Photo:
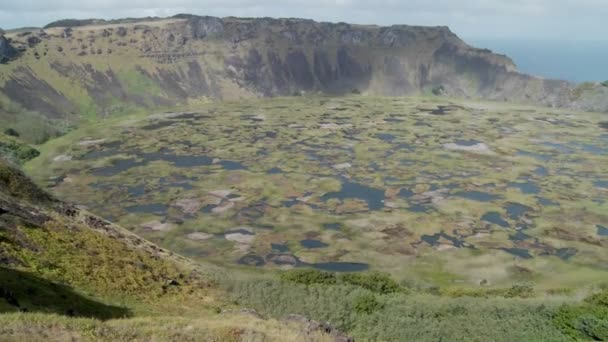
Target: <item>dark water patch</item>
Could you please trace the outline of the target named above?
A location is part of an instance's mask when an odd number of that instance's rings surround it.
[[[396,138],[395,135],[390,134],[386,133],[377,133],[376,136],[379,139],[386,142],[391,142]]]
[[[608,227],[602,226],[603,225],[598,225],[596,226],[597,230],[597,234],[600,236],[608,236]]]
[[[300,203],[299,202],[297,199],[293,198],[285,201],[282,201],[281,206],[287,208],[291,208],[296,205]]]
[[[581,144],[583,151],[588,152],[594,155],[604,155],[608,154],[608,150],[607,148],[603,148],[595,145],[589,144]]]
[[[477,191],[464,191],[462,192],[458,192],[453,195],[459,197],[460,197],[481,202],[490,202],[501,199],[502,197],[498,195],[494,195],[489,193]]]
[[[223,160],[218,163],[226,170],[231,170],[229,171],[238,170],[246,170],[247,168],[239,162],[227,160]]]
[[[155,204],[145,204],[137,205],[126,207],[126,211],[130,213],[141,213],[154,214],[165,215],[167,212],[168,208],[166,205],[158,203],[153,203]]]
[[[534,182],[528,181],[529,182],[522,183],[516,182],[512,182],[508,183],[508,186],[512,188],[518,188],[522,193],[527,194],[536,194],[540,193],[540,187],[537,186]]]
[[[208,205],[201,208],[201,212],[207,214],[214,212],[212,210],[217,206],[215,205]]]
[[[265,118],[263,116],[257,115],[242,115],[241,118],[241,120],[249,120],[255,122],[261,122],[265,121]]]
[[[466,147],[474,146],[481,143],[481,141],[473,140],[463,140],[457,139],[459,140],[455,140],[455,143],[460,146],[468,146]]]
[[[440,116],[448,114],[453,108],[455,106],[437,106],[437,108],[436,109],[418,108],[418,110],[434,115],[438,115]]]
[[[514,220],[518,220],[527,213],[533,210],[532,208],[518,203],[508,203],[505,207],[508,217]]]
[[[408,210],[411,212],[418,213],[428,213],[432,211],[433,210],[433,206],[417,203],[413,203],[408,206]]]
[[[391,123],[397,123],[404,122],[405,120],[394,117],[388,117],[390,118],[385,118],[384,121]]]
[[[542,154],[520,150],[515,154],[518,156],[531,157],[544,162],[549,162],[552,158],[552,156],[550,155]]]
[[[342,184],[342,189],[338,192],[333,192],[322,195],[321,200],[326,201],[330,199],[337,199],[341,200],[348,199],[360,199],[366,201],[370,210],[381,210],[384,206],[384,190],[373,188],[357,183],[352,182],[345,180]]]
[[[255,235],[255,233],[248,230],[247,229],[239,228],[240,229],[235,229],[229,230],[224,233],[225,235],[230,234],[234,234],[251,235]]]
[[[289,247],[285,244],[279,244],[271,243],[271,247],[272,249],[282,253],[285,253],[289,251]]]
[[[541,197],[537,197],[538,203],[544,206],[559,206],[559,203],[549,199]]]
[[[534,257],[529,253],[528,249],[517,248],[499,248],[502,250],[508,253],[521,258],[524,259],[530,259]]]
[[[457,239],[459,238],[453,237],[443,232],[442,232],[432,235],[422,235],[421,237],[421,241],[425,242],[430,245],[432,246],[436,246],[439,244],[439,240],[442,238],[447,240],[451,242],[455,247],[460,248],[465,247],[465,245],[464,241]]]
[[[532,237],[524,233],[520,230],[519,229],[516,233],[509,236],[509,240],[514,241],[522,241],[527,240],[532,238]]]
[[[173,116],[169,119],[176,120],[197,119],[205,118],[209,118],[211,116],[207,116],[199,113],[185,113],[175,116]]]
[[[141,129],[146,130],[155,130],[163,128],[168,127],[174,124],[176,122],[166,120],[162,120],[164,121],[161,121],[149,124],[141,127]]]
[[[414,192],[409,189],[403,188],[399,191],[398,195],[399,197],[406,198],[410,198],[414,196],[415,194]]]
[[[116,155],[120,153],[121,152],[117,149],[111,149],[107,150],[99,150],[88,152],[80,157],[79,159],[84,160],[92,160],[99,159]]]
[[[114,140],[116,141],[106,142],[101,144],[100,147],[103,149],[113,149],[118,148],[123,145],[122,144],[123,142],[119,140]]]
[[[325,223],[324,225],[323,223],[323,228],[329,230],[341,230],[342,226],[342,224],[340,223]]]
[[[104,184],[97,181],[98,182],[90,183],[87,185],[93,189],[100,191],[108,191],[112,190],[113,186],[114,185],[108,184]]]
[[[548,172],[546,168],[542,166],[540,166],[534,171],[535,175],[542,177],[548,176]]]
[[[266,204],[259,202],[253,204],[248,207],[243,208],[238,211],[237,215],[237,219],[248,221],[254,221],[264,216],[265,212]]]
[[[283,173],[283,170],[277,167],[274,167],[267,171],[268,174],[278,174]]]
[[[151,153],[140,153],[139,156],[148,162],[153,161],[161,160],[166,161],[171,163],[175,166],[179,168],[184,168],[202,166],[207,166],[212,165],[213,159],[207,156],[199,156],[179,155],[169,154],[161,152],[155,152]]]
[[[400,143],[395,146],[396,149],[401,149],[411,151],[415,151],[416,147],[412,145],[407,143]]]
[[[48,184],[47,187],[51,188],[55,187],[64,182],[64,181],[67,177],[65,174],[63,175],[58,176],[54,177],[50,177],[48,180]]]
[[[607,188],[608,190],[608,181],[601,181],[599,180],[594,182],[594,186],[600,188]]]
[[[113,160],[111,166],[102,167],[97,169],[92,170],[92,174],[96,176],[102,176],[106,177],[113,176],[117,174],[125,171],[135,167],[141,166],[145,164],[145,162],[138,161],[135,159],[120,159],[118,160]]]
[[[130,187],[127,190],[127,192],[130,196],[137,197],[143,196],[145,193],[145,187],[142,183],[141,185],[138,185]]]
[[[359,272],[367,270],[369,267],[369,265],[364,263],[342,262],[329,262],[325,263],[320,263],[312,264],[312,267],[323,271],[332,272]]]
[[[567,261],[571,258],[577,254],[578,250],[575,248],[560,248],[555,251],[555,255],[564,260]]]
[[[569,146],[568,146],[564,144],[549,142],[544,142],[543,145],[549,147],[558,151],[562,153],[569,154],[570,154],[576,151],[575,150]]]
[[[308,249],[323,248],[325,248],[329,246],[329,245],[319,240],[310,239],[306,239],[300,241],[301,246]]]
[[[258,267],[263,266],[264,266],[266,262],[265,262],[264,258],[261,257],[256,255],[246,255],[238,260],[237,263],[241,265],[252,266]]]
[[[502,218],[500,213],[496,212],[486,212],[481,218],[482,221],[484,221],[492,223],[502,227],[506,228],[510,227],[510,224]]]

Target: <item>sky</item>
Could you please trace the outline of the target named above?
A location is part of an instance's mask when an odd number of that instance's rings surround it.
[[[434,26],[448,26],[456,33],[465,39],[499,39],[562,40],[598,40],[608,41],[608,23],[608,0],[299,0],[88,0],[0,0],[0,27],[7,29],[28,26],[42,26],[55,20],[69,18],[102,18],[106,19],[127,17],[166,16],[182,13],[217,16],[276,17],[299,17],[323,21],[386,25],[399,24]]]

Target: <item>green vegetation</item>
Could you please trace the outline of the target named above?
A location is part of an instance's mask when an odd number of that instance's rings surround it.
[[[44,30],[45,29],[56,27],[74,27],[90,25],[94,24],[100,20],[92,19],[61,19],[63,20],[58,20],[50,23],[44,26]]]
[[[43,191],[18,169],[9,165],[0,158],[0,188],[2,192],[0,194],[5,194],[17,199],[33,203],[50,203],[52,197]]]
[[[592,295],[585,299],[583,303],[563,305],[553,317],[553,323],[567,335],[577,340],[583,340],[604,341],[608,340],[608,290],[605,289],[600,292]]]
[[[295,269],[281,273],[281,279],[295,283],[309,285],[317,284],[324,285],[350,285],[360,287],[376,293],[385,294],[396,292],[403,290],[390,276],[389,274],[377,272],[361,273],[351,273],[339,274],[321,271],[313,269]]]
[[[3,132],[7,135],[15,137],[19,137],[19,133],[14,129],[13,128],[9,128],[7,129]]]
[[[606,81],[605,81],[601,83],[604,87],[608,87],[608,80]]]
[[[550,341],[569,341],[552,322],[553,315],[558,309],[562,299],[558,298],[484,298],[466,297],[454,298],[414,291],[385,294],[374,293],[358,286],[339,284],[322,285],[318,284],[306,285],[283,281],[239,277],[231,281],[225,279],[222,283],[238,305],[253,308],[272,317],[282,317],[287,314],[296,313],[324,321],[328,321],[362,341],[436,341],[440,340],[459,341],[530,341],[542,339]]]
[[[608,255],[605,238],[598,233],[598,226],[606,226],[608,207],[603,189],[604,173],[598,166],[607,163],[602,114],[578,113],[573,119],[568,112],[507,104],[463,102],[436,97],[400,98],[302,96],[203,104],[191,108],[186,112],[116,117],[85,126],[39,147],[42,155],[24,165],[29,175],[59,198],[84,205],[136,233],[169,249],[199,261],[234,267],[237,263],[255,265],[261,270],[306,264],[325,270],[345,266],[387,273],[405,288],[436,290],[448,297],[501,297],[513,295],[520,285],[532,284],[536,295],[596,284],[607,276],[601,266]],[[328,277],[322,281],[344,284],[344,280]],[[247,229],[246,236],[230,236],[242,228]]]
[[[371,294],[363,294],[354,298],[353,303],[353,307],[355,311],[360,314],[370,314],[382,308],[382,304],[377,300],[375,295]]]
[[[0,156],[6,159],[15,163],[21,164],[26,162],[39,156],[40,152],[34,148],[13,138],[0,136]]]
[[[184,260],[162,256],[159,249],[144,248],[146,243],[115,227],[93,224],[94,220],[73,219],[46,208],[48,197],[34,186],[21,172],[4,164],[0,174],[1,193],[26,206],[28,215],[13,216],[5,209],[0,217],[0,278],[0,334],[18,340],[44,335],[51,339],[80,338],[108,341],[124,341],[136,339],[173,340],[177,339],[244,340],[251,336],[270,341],[302,339],[301,328],[277,320],[292,314],[299,314],[321,321],[327,321],[361,341],[385,340],[390,341],[412,340],[421,341],[495,341],[534,340],[567,341],[571,338],[601,339],[605,337],[606,291],[600,292],[579,304],[561,295],[538,298],[530,284],[517,284],[509,288],[470,287],[460,293],[454,287],[438,288],[415,287],[406,282],[399,283],[386,273],[373,272],[355,273],[334,273],[308,269],[292,269],[279,274],[220,269],[209,266],[190,264]],[[253,308],[269,320],[244,315],[220,313],[234,307]],[[309,337],[314,340],[325,340],[328,336],[312,333]],[[26,202],[37,202],[39,207],[31,207]],[[45,215],[51,220],[38,220]],[[6,207],[0,200],[0,209]]]

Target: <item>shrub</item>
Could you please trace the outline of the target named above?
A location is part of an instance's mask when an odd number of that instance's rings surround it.
[[[26,162],[41,155],[39,151],[27,145],[11,141],[7,142],[0,141],[0,156],[3,156],[7,159],[19,164]]]
[[[608,80],[606,81],[605,81],[601,83],[603,85],[601,86],[608,87]]]
[[[522,298],[527,298],[532,297],[534,290],[532,286],[531,285],[523,284],[516,284],[518,285],[513,285],[504,295],[505,298],[513,298],[517,297]]]
[[[381,293],[382,294],[398,292],[400,290],[400,286],[391,278],[389,274],[377,272],[373,272],[371,273],[353,273],[345,274],[340,277],[341,282],[361,287],[377,293]]]
[[[19,137],[20,135],[16,130],[12,128],[9,128],[4,131],[5,134],[10,136]]]
[[[327,285],[336,284],[336,275],[332,273],[319,271],[314,269],[298,269],[287,271],[281,274],[281,279],[283,280],[306,285],[319,284]]]
[[[365,294],[356,297],[353,301],[353,307],[356,312],[360,314],[370,314],[377,310],[382,308],[382,304],[376,299],[375,295],[371,294]]]
[[[564,305],[553,315],[553,324],[565,334],[577,340],[589,340],[604,341],[608,340],[608,290],[603,291],[586,298],[582,304],[572,305]]]
[[[443,85],[441,85],[433,87],[431,91],[432,91],[433,95],[438,96],[442,95],[444,93],[445,89]]]

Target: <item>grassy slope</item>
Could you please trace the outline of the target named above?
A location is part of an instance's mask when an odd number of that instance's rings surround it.
[[[3,340],[63,340],[67,338],[122,341],[158,339],[163,340],[246,340],[252,337],[258,340],[302,339],[296,326],[239,314],[218,314],[221,310],[233,307],[209,274],[185,261],[179,262],[179,257],[167,258],[161,253],[150,253],[147,249],[138,247],[138,240],[129,240],[129,233],[111,226],[107,235],[54,211],[62,205],[45,196],[20,173],[1,162],[0,167],[0,204],[3,209],[0,221],[0,314],[0,335]],[[311,338],[325,338],[312,333]],[[122,240],[115,234],[124,234]]]

